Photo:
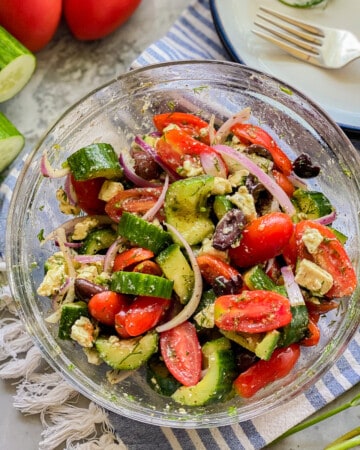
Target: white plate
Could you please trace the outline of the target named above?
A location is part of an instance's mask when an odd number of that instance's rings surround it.
[[[267,73],[295,87],[321,106],[338,124],[346,128],[360,130],[360,58],[341,69],[325,69],[316,67],[297,60],[263,39],[257,36],[251,31],[258,7],[262,5],[319,25],[331,26],[350,30],[360,38],[360,0],[330,0],[326,6],[319,6],[308,9],[295,8],[284,5],[277,0],[210,0],[215,25],[222,40],[231,55],[235,60]]]

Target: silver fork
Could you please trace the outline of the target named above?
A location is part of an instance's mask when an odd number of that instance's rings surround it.
[[[267,40],[297,58],[314,65],[327,68],[340,68],[352,61],[360,57],[360,42],[354,34],[349,31],[309,24],[265,7],[261,6],[257,16],[263,22],[255,21],[254,24],[268,32],[264,33],[257,29],[251,30],[257,35]]]

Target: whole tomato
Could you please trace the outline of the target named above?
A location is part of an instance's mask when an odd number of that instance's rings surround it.
[[[62,0],[0,0],[0,25],[2,26],[19,41],[32,52],[36,52],[42,49],[50,42],[58,26],[61,17],[62,7]]]
[[[94,40],[102,38],[108,35],[125,22],[134,12],[142,0],[64,0],[64,13],[68,26],[75,37],[80,40]]]

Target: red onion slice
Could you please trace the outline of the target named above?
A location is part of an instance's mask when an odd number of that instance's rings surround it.
[[[101,255],[98,254],[94,255],[76,255],[72,258],[77,262],[83,264],[101,263],[103,264],[105,259],[105,255]]]
[[[71,178],[69,173],[66,177],[66,179],[64,185],[64,189],[70,204],[73,205],[77,205],[77,196],[73,186],[71,182]]]
[[[125,240],[123,237],[118,237],[108,249],[105,256],[104,265],[104,272],[109,274],[112,270],[115,258],[120,248],[123,244]]]
[[[329,214],[316,219],[313,219],[314,221],[323,225],[327,225],[331,224],[335,221],[337,214],[335,210]]]
[[[247,107],[237,113],[224,122],[220,127],[216,133],[215,140],[216,143],[219,144],[225,141],[226,138],[230,132],[231,128],[235,125],[239,123],[243,123],[248,121],[250,119],[251,111],[250,107]]]
[[[40,167],[41,173],[44,177],[55,178],[60,178],[65,176],[70,173],[70,169],[69,167],[61,169],[54,169],[51,165],[48,159],[47,154],[48,153],[44,152],[41,158]]]
[[[194,273],[194,287],[192,295],[189,301],[180,312],[180,313],[173,318],[169,321],[156,327],[156,331],[160,333],[161,332],[169,330],[179,325],[189,319],[193,314],[197,308],[201,298],[202,292],[202,279],[200,269],[196,260],[196,258],[190,246],[180,233],[174,227],[169,224],[165,223],[166,227],[177,237],[184,247],[188,255],[191,266]]]
[[[166,164],[159,156],[154,148],[145,142],[140,136],[136,136],[134,140],[134,141],[139,147],[150,155],[153,159],[169,176],[171,180],[177,180],[181,178],[177,173],[168,166]]]
[[[162,191],[158,199],[152,208],[151,208],[143,215],[143,219],[148,221],[152,221],[155,217],[158,212],[161,208],[163,206],[166,194],[169,184],[169,177],[170,176],[166,175]]]
[[[119,158],[120,165],[121,165],[124,171],[124,175],[132,182],[137,186],[142,187],[155,187],[159,186],[159,183],[149,181],[137,175],[135,171],[131,160],[131,156],[126,151],[122,151]]]
[[[237,151],[229,146],[223,145],[216,145],[212,147],[221,154],[226,155],[236,160],[241,164],[251,173],[258,178],[258,179],[263,185],[275,198],[279,203],[286,213],[292,216],[296,214],[295,208],[291,202],[289,198],[282,188],[269,176],[259,167],[255,163],[242,153]]]
[[[305,303],[301,290],[299,286],[296,282],[291,268],[290,266],[285,266],[281,268],[281,272],[284,280],[284,285],[287,292],[288,296],[291,306],[296,306],[305,305]]]
[[[220,155],[216,153],[212,152],[204,152],[200,154],[200,161],[203,169],[206,174],[218,177],[225,178],[227,177],[227,169],[226,165]]]

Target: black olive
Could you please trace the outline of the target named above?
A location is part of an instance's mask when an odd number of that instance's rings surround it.
[[[233,276],[230,280],[222,276],[217,277],[212,285],[212,287],[216,296],[235,294],[239,293],[241,288],[242,288],[243,282],[241,275]]]
[[[302,153],[294,160],[293,165],[293,170],[295,174],[301,178],[312,178],[317,176],[320,172],[320,167],[316,165],[313,165],[313,164],[309,155],[305,153]]]
[[[87,301],[94,295],[107,289],[105,287],[94,283],[86,279],[80,278],[76,278],[75,283],[75,292],[77,297],[81,300]]]
[[[213,238],[213,247],[218,250],[225,250],[231,246],[241,235],[243,229],[245,225],[245,217],[242,211],[234,208],[227,212],[221,219],[218,223],[215,230]]]
[[[273,161],[273,158],[271,154],[266,148],[261,146],[262,145],[254,144],[250,144],[245,150],[246,153],[251,154],[255,154],[263,157],[272,161]]]

